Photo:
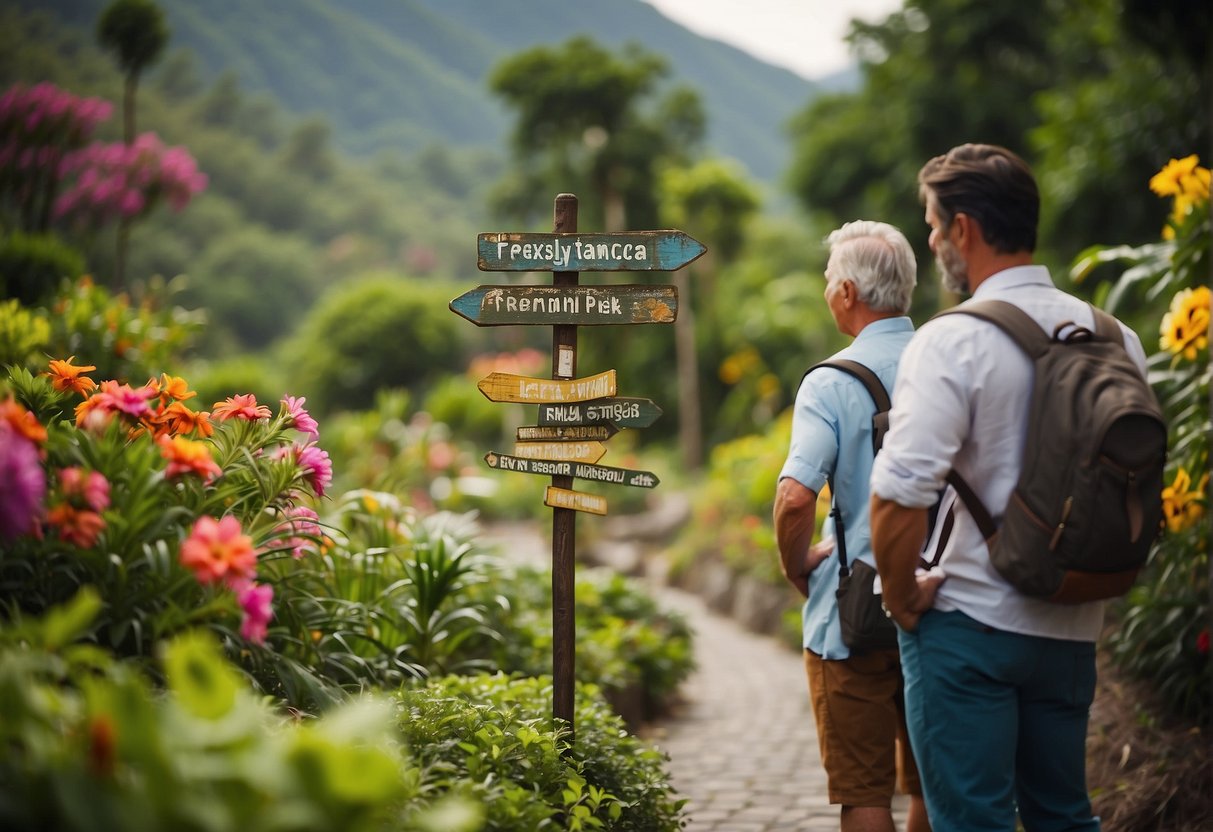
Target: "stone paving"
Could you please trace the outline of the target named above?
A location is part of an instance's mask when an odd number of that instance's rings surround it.
[[[698,598],[665,588],[657,590],[664,604],[685,614],[695,630],[698,670],[683,686],[684,705],[670,717],[644,734],[670,755],[671,781],[680,795],[687,798],[691,832],[822,832],[839,828],[839,808],[828,803],[826,777],[820,763],[816,734],[800,655],[773,639],[744,631],[731,620],[711,612]],[[906,801],[899,797],[894,805],[896,825],[903,827]]]
[[[823,832],[839,828],[839,809],[828,802],[801,656],[770,637],[748,632],[730,619],[714,613],[695,596],[669,587],[652,586],[664,607],[681,612],[694,629],[697,670],[680,689],[683,701],[668,718],[643,730],[643,736],[670,755],[669,772],[678,795],[688,799],[689,832]],[[550,542],[539,533],[496,529],[487,538],[497,538],[513,555],[537,563],[550,562]],[[906,798],[896,798],[893,813],[898,828],[904,828]]]

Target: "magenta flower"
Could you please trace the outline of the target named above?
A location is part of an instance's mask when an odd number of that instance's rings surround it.
[[[311,443],[304,445],[296,445],[293,450],[297,462],[316,495],[323,496],[326,489],[332,480],[332,465],[329,455],[317,445]]]
[[[291,426],[307,436],[312,442],[319,439],[318,424],[303,407],[307,397],[295,397],[287,395],[282,401],[282,405],[291,419]]]
[[[264,643],[269,622],[273,616],[272,605],[273,587],[266,584],[257,584],[250,581],[234,587],[239,602],[243,610],[241,629],[241,635],[248,641],[259,644]]]
[[[35,444],[12,427],[6,420],[0,419],[0,540],[8,540],[33,531],[38,517],[41,513],[46,492],[45,474],[40,463],[38,449]]]

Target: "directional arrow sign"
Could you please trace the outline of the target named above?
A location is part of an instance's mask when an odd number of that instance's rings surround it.
[[[479,326],[528,325],[590,325],[674,323],[677,313],[677,289],[673,286],[652,286],[629,284],[601,286],[536,286],[532,285],[502,286],[482,285],[450,301],[450,309]]]
[[[701,256],[707,249],[702,243],[677,230],[658,230],[589,234],[567,233],[483,233],[478,236],[478,269],[485,271],[671,271],[679,269]]]
[[[516,438],[521,441],[605,441],[618,432],[618,428],[611,424],[600,424],[596,425],[568,426],[521,426],[517,428]]]
[[[639,487],[652,488],[659,484],[659,480],[652,472],[619,468],[585,463],[526,458],[489,452],[484,458],[489,467],[501,470],[552,476],[564,476]]]
[[[558,441],[552,442],[528,442],[524,441],[515,443],[514,452],[516,456],[532,459],[565,460],[578,462],[595,463],[603,457],[607,450],[606,446],[597,441],[577,442]]]
[[[540,404],[538,422],[540,426],[573,426],[610,424],[617,428],[642,428],[650,426],[662,414],[662,410],[651,400],[646,398],[610,397],[581,403],[557,404]]]
[[[563,508],[603,515],[607,515],[607,502],[604,497],[597,495],[549,486],[548,486],[545,493],[545,505],[555,508]]]
[[[498,372],[491,373],[477,383],[478,389],[492,402],[548,403],[581,402],[614,395],[616,391],[616,371],[612,369],[599,374],[577,379],[551,379],[533,378]]]

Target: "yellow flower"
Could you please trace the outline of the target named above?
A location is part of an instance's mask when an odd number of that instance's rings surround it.
[[[1150,189],[1159,196],[1177,196],[1184,195],[1196,199],[1208,197],[1210,184],[1210,170],[1198,166],[1198,156],[1194,154],[1181,160],[1173,159],[1151,178],[1149,184]]]
[[[1181,467],[1177,472],[1174,482],[1162,491],[1164,514],[1169,532],[1178,532],[1189,527],[1199,520],[1204,511],[1205,492],[1209,479],[1208,472],[1203,476],[1195,490],[1191,490],[1191,478],[1187,471]]]
[[[1163,317],[1160,329],[1160,347],[1176,355],[1181,355],[1189,361],[1196,359],[1199,351],[1207,349],[1210,320],[1210,290],[1206,285],[1193,289],[1185,289],[1177,293],[1171,303],[1169,311]]]

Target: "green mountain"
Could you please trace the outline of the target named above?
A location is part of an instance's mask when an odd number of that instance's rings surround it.
[[[543,44],[559,44],[576,35],[587,35],[613,49],[631,40],[668,59],[671,83],[688,84],[699,93],[708,115],[708,145],[713,153],[741,160],[754,178],[770,182],[783,173],[790,155],[783,124],[821,90],[793,73],[764,63],[730,46],[693,34],[639,0],[600,0],[591,4],[553,0],[159,0],[171,29],[170,48],[190,50],[205,81],[231,72],[246,91],[267,93],[291,113],[322,115],[332,124],[336,141],[344,150],[361,155],[388,148],[412,151],[430,145],[502,148],[510,118],[487,88],[487,77],[496,63],[517,51]],[[10,0],[10,5],[53,12],[68,23],[91,31],[107,0]]]

